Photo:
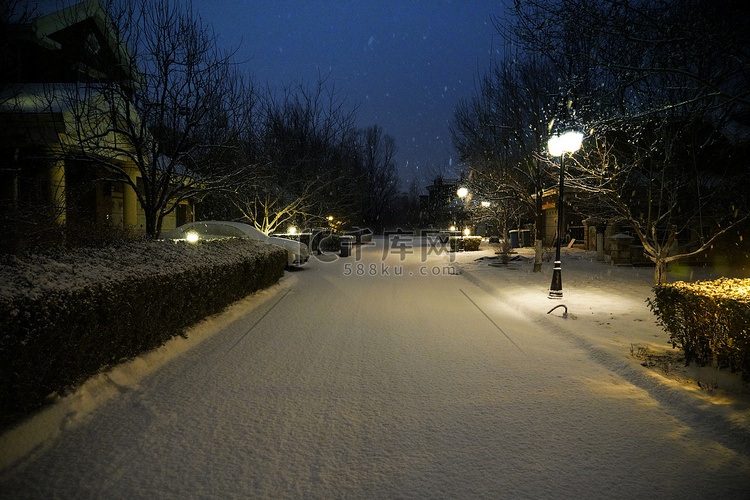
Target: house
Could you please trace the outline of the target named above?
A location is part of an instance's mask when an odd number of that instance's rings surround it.
[[[563,220],[565,228],[565,232],[563,241],[567,244],[573,239],[575,240],[574,244],[589,249],[588,230],[586,223],[581,220],[581,216],[575,209],[571,194],[566,190],[564,194],[565,202]],[[558,207],[558,187],[553,187],[543,191],[542,196],[542,209],[544,216],[544,235],[543,240],[546,245],[554,245],[557,235]]]
[[[112,31],[107,13],[98,0],[84,0],[62,8],[59,0],[20,3],[13,12],[0,7],[0,13],[7,35],[0,46],[2,67],[0,71],[0,217],[22,214],[24,220],[46,218],[59,224],[84,224],[107,225],[127,229],[137,234],[144,232],[144,212],[135,191],[124,179],[125,174],[139,187],[143,182],[137,167],[126,155],[112,153],[129,147],[124,138],[110,132],[98,133],[112,129],[101,122],[115,116],[106,106],[112,106],[112,100],[102,99],[96,85],[115,82],[123,89],[123,97],[138,84],[138,74],[132,74],[132,65],[122,62],[128,59],[128,51]],[[184,200],[164,219],[162,229],[167,230],[194,219],[193,201]],[[100,135],[98,142],[83,143],[80,139],[82,130],[91,136]],[[102,148],[103,143],[117,144],[119,148]],[[118,166],[118,175],[113,175],[112,165]]]

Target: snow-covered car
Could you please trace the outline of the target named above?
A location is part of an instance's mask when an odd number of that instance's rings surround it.
[[[188,223],[172,230],[162,233],[160,239],[176,239],[194,241],[201,239],[213,239],[233,237],[251,239],[281,246],[288,251],[288,266],[301,266],[309,260],[309,250],[306,244],[287,239],[267,236],[262,232],[247,224],[228,221],[202,221]]]

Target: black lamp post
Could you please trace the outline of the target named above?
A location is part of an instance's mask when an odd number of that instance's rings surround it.
[[[551,137],[548,142],[548,149],[551,155],[560,157],[560,177],[557,206],[558,210],[557,233],[556,256],[553,271],[552,281],[548,297],[551,299],[558,299],[563,298],[561,268],[561,243],[564,226],[563,218],[564,188],[564,163],[565,153],[572,153],[576,151],[580,148],[583,136],[581,132],[569,131],[559,135]]]

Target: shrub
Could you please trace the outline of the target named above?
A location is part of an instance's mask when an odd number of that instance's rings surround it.
[[[450,236],[448,239],[450,250],[454,252],[463,249],[463,237],[455,236]]]
[[[463,247],[465,251],[478,251],[482,240],[481,236],[467,236],[463,238]]]
[[[750,279],[733,279],[723,278],[718,280],[692,283],[681,282],[653,287],[655,298],[648,301],[650,307],[669,336],[672,346],[684,350],[686,365],[693,361],[701,366],[713,365],[742,373],[743,380],[750,381]]]
[[[102,249],[79,249],[76,253],[57,256],[46,254],[19,256],[3,256],[0,273],[0,322],[3,334],[0,338],[0,412],[6,424],[12,415],[21,415],[41,405],[47,395],[61,392],[67,387],[76,385],[103,369],[161,345],[205,317],[219,312],[229,304],[257,290],[271,285],[281,277],[287,261],[287,252],[279,247],[242,239],[200,241],[194,245],[183,242],[164,241],[133,243]]]

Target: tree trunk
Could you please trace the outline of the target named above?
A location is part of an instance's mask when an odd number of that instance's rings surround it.
[[[663,258],[658,257],[654,260],[655,264],[654,285],[661,285],[666,284],[667,280],[667,261]]]
[[[157,221],[158,217],[157,210],[150,207],[144,207],[145,229],[145,234],[149,239],[154,239],[158,236],[157,227]]]
[[[545,230],[545,218],[542,201],[543,195],[543,190],[540,188],[541,184],[538,162],[537,163],[537,169],[536,182],[537,190],[535,202],[536,213],[535,234],[535,259],[533,272],[542,272],[543,252],[543,241]]]
[[[507,227],[507,223],[503,222],[503,240],[501,257],[502,263],[507,265],[509,261],[510,253],[512,249],[512,246],[510,241],[509,232]]]
[[[543,247],[542,240],[537,238],[534,243],[535,251],[535,258],[533,272],[541,272],[542,268],[543,252]]]

